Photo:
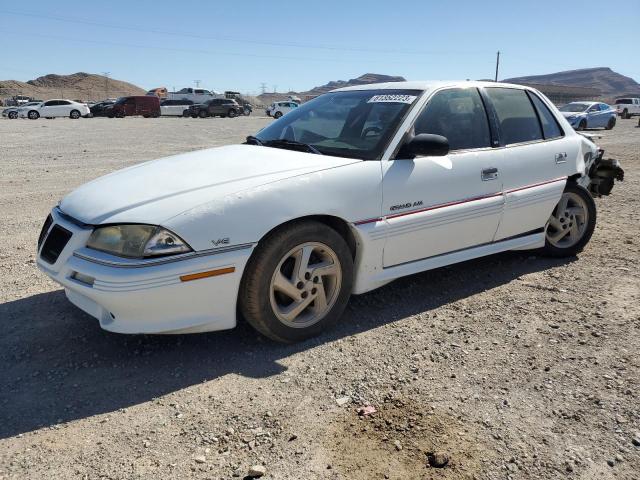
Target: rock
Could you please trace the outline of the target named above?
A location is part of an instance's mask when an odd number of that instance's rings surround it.
[[[632,444],[637,447],[640,447],[640,437],[634,437],[632,440]]]
[[[613,459],[609,459],[608,458],[607,463],[610,467],[613,467],[615,464],[615,460]]]
[[[445,452],[431,452],[427,454],[427,459],[428,465],[434,468],[442,468],[446,466],[449,462],[449,457]]]
[[[261,465],[255,465],[251,467],[250,468],[247,474],[248,478],[257,478],[261,477],[266,474],[266,467],[265,467]]]
[[[399,440],[395,440],[394,439],[393,444],[398,452],[399,451],[403,448]]]
[[[336,402],[339,406],[343,406],[347,404],[351,401],[351,398],[347,396],[342,396],[344,397],[340,397],[335,400]]]
[[[203,455],[198,455],[194,457],[194,461],[199,464],[206,463],[206,457]]]

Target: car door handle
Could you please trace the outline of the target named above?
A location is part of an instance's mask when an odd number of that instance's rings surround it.
[[[560,153],[556,153],[555,156],[555,163],[558,164],[566,163],[567,159],[567,154],[566,152],[562,152]]]
[[[498,169],[495,167],[491,167],[489,168],[483,169],[481,173],[481,177],[482,181],[487,181],[494,180],[498,178]]]

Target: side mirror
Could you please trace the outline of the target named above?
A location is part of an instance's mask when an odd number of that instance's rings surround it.
[[[396,157],[400,159],[405,158],[413,158],[417,156],[446,156],[449,152],[449,143],[447,138],[441,135],[429,134],[418,134],[407,139],[399,151]]]

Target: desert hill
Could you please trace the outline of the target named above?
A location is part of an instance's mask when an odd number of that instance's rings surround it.
[[[603,96],[608,97],[621,96],[634,94],[636,95],[640,94],[640,85],[634,79],[620,74],[607,67],[599,67],[595,68],[590,68],[565,71],[549,74],[518,77],[502,80],[511,83],[522,83],[547,84],[573,86],[594,88],[600,91]]]
[[[49,74],[26,82],[11,80],[0,81],[0,99],[8,98],[17,95],[25,95],[35,98],[45,100],[49,98],[66,98],[84,100],[98,100],[110,97],[115,97],[131,95],[143,95],[146,91],[132,84],[100,75],[79,72],[74,74],[66,75]]]

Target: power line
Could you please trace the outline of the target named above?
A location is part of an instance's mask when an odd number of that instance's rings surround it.
[[[192,33],[143,28],[138,26],[128,26],[98,22],[91,20],[56,16],[33,13],[0,10],[0,13],[11,15],[51,20],[68,23],[80,24],[99,27],[173,36],[199,39],[204,40],[220,40],[240,43],[270,46],[325,50],[346,52],[359,52],[412,55],[429,55],[476,54],[487,53],[482,51],[446,51],[383,49],[355,46],[351,47],[323,44],[312,44],[258,40],[218,35],[204,35]]]

